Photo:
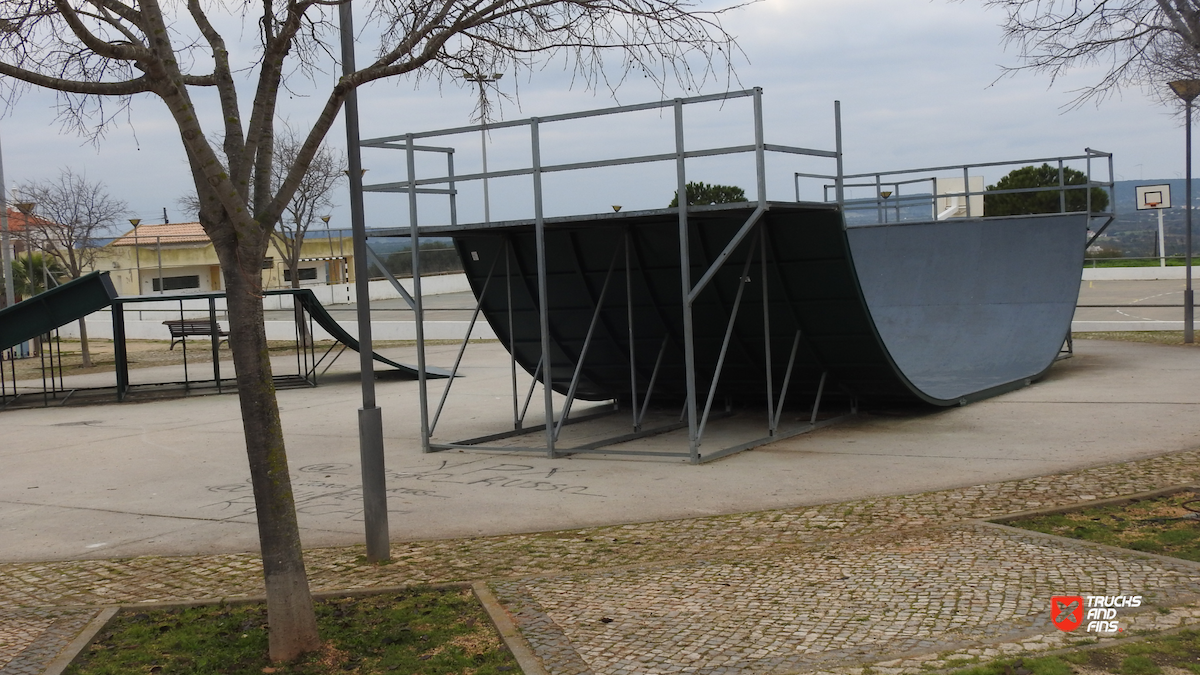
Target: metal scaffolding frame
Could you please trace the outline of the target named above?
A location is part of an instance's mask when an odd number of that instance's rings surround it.
[[[766,300],[769,259],[765,215],[770,208],[766,192],[766,152],[831,159],[835,162],[838,203],[842,200],[843,167],[839,102],[834,102],[834,151],[769,144],[764,141],[762,89],[755,88],[741,91],[509,121],[363,140],[362,147],[404,150],[408,174],[406,181],[363,186],[364,191],[400,193],[408,196],[409,229],[373,230],[371,236],[406,236],[411,239],[414,290],[410,299],[418,331],[418,351],[421,442],[422,452],[456,449],[545,452],[548,459],[581,453],[651,455],[685,458],[692,463],[704,462],[819,428],[842,418],[818,420],[827,372],[823,372],[807,423],[782,429],[781,420],[801,335],[796,333],[781,386],[776,392],[772,378],[770,311]],[[755,209],[695,283],[692,279],[689,243],[689,213],[695,209],[684,202],[677,210],[686,400],[679,422],[645,429],[643,423],[668,343],[665,337],[640,405],[633,342],[636,329],[632,310],[631,281],[634,270],[628,231],[614,252],[560,411],[555,415],[546,261],[543,175],[547,173],[656,162],[675,162],[677,195],[686,195],[688,158],[751,153],[755,156],[756,192]],[[432,438],[483,303],[481,292],[446,386],[430,420],[428,386],[424,375],[425,347],[420,337],[423,318],[420,277],[420,235],[469,229],[503,227],[494,223],[460,226],[457,221],[456,183],[522,175],[532,176],[537,276],[536,300],[542,353],[522,406],[518,389],[516,354],[511,354],[513,430],[451,443],[434,442]],[[692,310],[693,304],[744,241],[750,247],[739,280],[745,282],[757,248],[763,281],[763,317],[766,345],[766,435],[704,454],[700,452],[709,421],[733,414],[730,410],[712,411],[719,381],[746,283],[739,283],[715,369],[702,401],[697,376]],[[614,413],[617,407],[571,419],[570,415],[579,381],[597,323],[619,268],[624,273],[628,314],[632,433],[565,448],[558,443],[563,426]],[[551,123],[665,108],[673,109],[674,152],[553,165],[542,165],[541,127]],[[422,139],[525,126],[529,131],[531,158],[529,167],[458,175],[453,170],[453,148],[416,144]],[[751,97],[754,144],[688,151],[685,143],[684,114],[685,106]],[[687,452],[656,452],[611,448],[619,444],[684,428],[688,429]],[[450,226],[420,227],[417,194],[447,195],[450,201]],[[501,268],[499,254],[491,261],[485,289],[503,269],[508,301],[508,321],[512,327],[513,250],[511,240],[502,247],[504,263]],[[447,176],[417,177],[415,169],[415,152],[447,153]],[[538,381],[543,385],[544,423],[525,427],[524,421]],[[535,446],[495,446],[494,441],[543,431],[545,444]]]

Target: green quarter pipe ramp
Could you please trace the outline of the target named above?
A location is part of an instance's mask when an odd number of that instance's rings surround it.
[[[0,351],[50,332],[55,329],[109,306],[118,296],[107,272],[92,272],[39,294],[0,311]]]

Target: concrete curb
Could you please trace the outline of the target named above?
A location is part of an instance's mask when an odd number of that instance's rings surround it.
[[[471,584],[472,589],[497,629],[503,641],[518,663],[525,675],[548,675],[541,662],[534,654],[530,646],[521,634],[509,615],[484,581],[478,581]]]
[[[119,612],[121,607],[107,607],[102,609],[72,641],[51,661],[43,672],[43,675],[61,675],[90,644],[95,640],[98,635]]]
[[[123,611],[149,611],[190,608],[226,604],[230,605],[261,604],[266,602],[266,596],[245,596],[178,602],[137,603],[103,608],[87,625],[47,666],[41,675],[60,675],[81,655],[113,618]],[[513,655],[525,675],[548,675],[498,600],[483,581],[473,582],[457,582],[422,585],[429,588],[442,589],[471,589],[492,622],[502,641]],[[411,590],[414,586],[389,586],[371,588],[313,592],[312,597],[316,600],[377,595]]]
[[[1169,487],[1107,499],[1083,501],[1073,505],[1030,510],[1006,514],[1002,516],[980,519],[983,522],[1006,525],[1009,521],[1039,516],[1073,512],[1090,508],[1124,504],[1149,499],[1172,495],[1180,492],[1191,491],[1200,494],[1200,486],[1188,484]]]

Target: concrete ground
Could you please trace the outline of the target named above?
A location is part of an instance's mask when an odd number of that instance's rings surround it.
[[[664,459],[630,460],[595,455],[551,460],[531,453],[419,453],[415,382],[381,379],[376,386],[384,413],[391,534],[398,541],[489,535],[720,514],[934,490],[1054,473],[1200,446],[1195,414],[1200,403],[1200,350],[1080,340],[1074,358],[1057,363],[1045,381],[1014,393],[964,407],[911,416],[864,416],[701,467]],[[236,396],[208,396],[151,403],[7,411],[2,416],[6,440],[0,453],[7,470],[0,475],[0,562],[255,551],[257,536]],[[279,398],[305,546],[348,545],[362,540],[356,412],[361,400],[356,374],[348,370],[317,388],[280,391]],[[439,440],[456,440],[511,428],[508,361],[498,344],[471,345],[453,396],[435,433]],[[763,435],[765,423],[747,414],[714,425],[709,444]],[[652,438],[644,448],[678,450],[687,443],[681,431]],[[581,425],[566,428],[564,443],[603,432]],[[451,363],[454,346],[431,347],[431,364]],[[412,363],[411,350],[393,349],[392,355]],[[337,365],[351,369],[357,362],[345,358]],[[621,425],[623,414],[607,419]]]
[[[1081,306],[1076,311],[1074,318],[1076,332],[1091,322],[1127,322],[1136,323],[1154,321],[1183,321],[1183,292],[1185,288],[1185,279],[1171,280],[1108,280],[1082,281],[1078,302]],[[1096,308],[1083,305],[1126,305],[1121,307]],[[1173,305],[1176,307],[1148,307],[1144,305]]]

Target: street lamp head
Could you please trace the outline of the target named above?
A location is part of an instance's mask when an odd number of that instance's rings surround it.
[[[331,215],[325,215],[320,217],[321,220],[327,225],[328,225],[331,218]]]
[[[1178,80],[1169,82],[1168,84],[1172,90],[1179,98],[1187,103],[1191,103],[1198,96],[1200,96],[1200,80],[1194,79],[1189,79],[1185,80]]]
[[[503,77],[503,73],[492,73],[491,75],[479,73],[474,74],[467,74],[463,76],[464,80],[471,82],[483,84],[488,83],[493,83],[499,80]]]
[[[136,228],[140,224],[141,220],[142,219],[136,218],[132,218],[128,221]]]
[[[32,202],[17,202],[13,204],[15,205],[20,212],[28,216],[32,213],[36,206],[36,203]]]

